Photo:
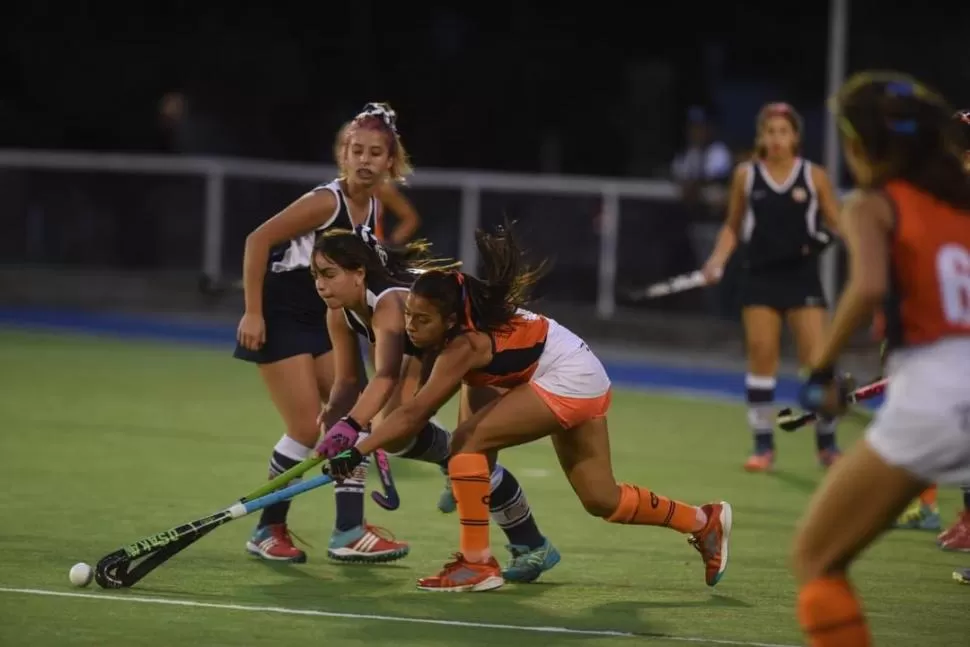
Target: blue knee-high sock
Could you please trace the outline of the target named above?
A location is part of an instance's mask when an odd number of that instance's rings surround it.
[[[540,532],[526,497],[517,480],[512,473],[500,465],[496,465],[491,476],[490,509],[491,517],[506,535],[511,545],[524,546],[531,550],[537,549],[545,543],[545,538]]]
[[[364,498],[367,473],[370,462],[369,457],[365,457],[353,473],[353,477],[336,484],[334,489],[336,513],[335,526],[336,531],[342,532],[364,525]],[[367,432],[361,432],[358,437],[360,441],[367,436]]]

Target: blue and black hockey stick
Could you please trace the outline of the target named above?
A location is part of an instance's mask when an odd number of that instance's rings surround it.
[[[323,474],[267,494],[262,494],[270,483],[255,492],[256,496],[251,495],[216,513],[144,538],[123,547],[99,560],[95,568],[95,579],[102,588],[129,588],[157,567],[219,526],[303,493],[331,483],[333,478],[328,474]],[[296,477],[292,471],[282,476]],[[139,564],[133,563],[141,558]]]

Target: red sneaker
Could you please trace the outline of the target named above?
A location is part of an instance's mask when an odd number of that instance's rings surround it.
[[[732,518],[733,512],[731,505],[725,502],[701,505],[709,520],[703,529],[695,533],[688,539],[689,543],[700,552],[705,565],[705,579],[708,586],[715,586],[723,576],[728,564],[730,538],[733,522]]]
[[[767,451],[767,452],[752,454],[747,460],[744,465],[744,469],[749,472],[772,472],[774,469],[774,464],[775,456],[773,451]]]
[[[970,552],[970,511],[964,510],[953,525],[938,536],[937,541],[938,545],[944,550],[949,551]]]
[[[451,592],[477,592],[497,589],[503,585],[504,581],[499,564],[494,557],[483,563],[476,563],[467,561],[462,553],[456,553],[452,562],[447,563],[437,575],[419,579],[417,585],[420,590]]]
[[[266,560],[299,563],[306,563],[306,553],[295,546],[291,535],[286,524],[272,524],[257,529],[247,543],[246,548],[249,553]]]
[[[841,452],[837,449],[825,449],[818,452],[818,460],[820,465],[826,469],[832,466],[841,456]]]

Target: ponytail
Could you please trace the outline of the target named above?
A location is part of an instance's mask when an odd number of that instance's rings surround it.
[[[508,223],[493,233],[476,230],[476,243],[484,269],[482,278],[458,271],[446,272],[434,271],[423,274],[413,285],[411,292],[435,302],[443,317],[455,316],[457,327],[472,328],[485,332],[496,332],[507,328],[518,309],[530,303],[534,286],[549,268],[545,261],[534,266],[525,261],[524,252],[512,230],[512,226]]]

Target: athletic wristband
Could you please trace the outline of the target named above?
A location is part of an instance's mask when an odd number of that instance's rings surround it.
[[[349,415],[342,418],[341,420],[350,426],[355,431],[359,433],[362,431],[362,426]]]

